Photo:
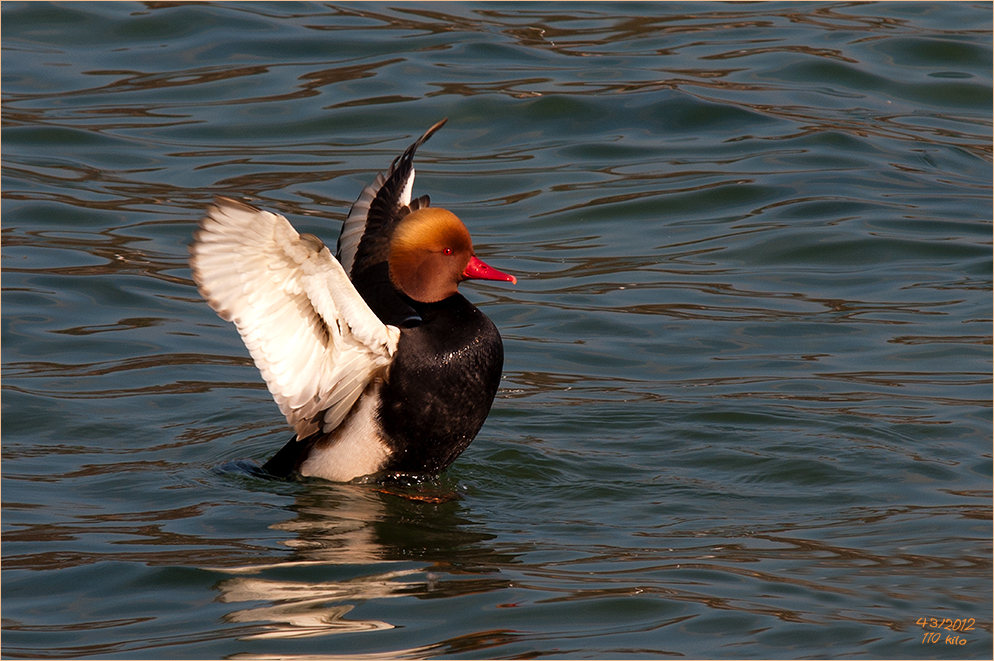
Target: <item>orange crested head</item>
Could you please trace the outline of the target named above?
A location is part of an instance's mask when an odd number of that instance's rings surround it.
[[[442,208],[426,207],[412,212],[397,225],[391,240],[388,260],[391,280],[398,289],[414,300],[425,303],[441,301],[456,293],[458,284],[463,280],[472,278],[516,282],[515,277],[491,268],[475,256],[470,235],[464,224],[455,214]]]

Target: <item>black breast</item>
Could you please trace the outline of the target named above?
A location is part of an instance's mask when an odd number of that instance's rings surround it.
[[[457,294],[441,302],[432,304],[415,304],[423,322],[415,327],[403,329],[395,356],[382,391],[379,415],[383,431],[394,452],[386,470],[417,473],[438,473],[450,464],[471,443],[486,419],[499,385],[503,363],[503,349],[500,335],[492,322],[461,295]]]

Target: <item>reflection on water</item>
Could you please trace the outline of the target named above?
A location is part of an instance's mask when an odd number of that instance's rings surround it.
[[[290,638],[390,629],[394,626],[383,621],[365,620],[352,620],[345,617],[355,606],[348,604],[335,604],[340,601],[353,600],[382,599],[403,594],[405,590],[415,587],[416,583],[395,583],[396,579],[415,573],[415,571],[390,572],[349,582],[312,584],[306,583],[244,578],[234,578],[220,583],[221,600],[227,603],[250,601],[277,602],[276,605],[252,608],[230,612],[224,618],[231,623],[268,622],[274,625],[265,632],[248,635],[243,639]]]
[[[422,599],[455,597],[504,589],[510,581],[490,576],[499,573],[498,567],[516,563],[515,554],[499,553],[485,545],[496,536],[472,531],[470,522],[460,517],[456,501],[430,506],[419,500],[381,493],[378,486],[333,485],[319,483],[297,497],[289,509],[295,516],[270,527],[290,535],[280,542],[294,553],[277,562],[217,567],[213,571],[237,575],[216,584],[224,603],[261,601],[267,604],[226,613],[225,621],[233,623],[267,622],[266,629],[247,634],[243,639],[294,638],[390,629],[396,625],[378,620],[362,620],[345,617],[359,604],[372,600],[405,597]],[[265,575],[286,575],[287,571],[320,578],[335,571],[335,566],[358,568],[386,567],[385,571],[367,573],[368,569],[346,581],[266,579]],[[430,564],[416,569],[407,568],[411,563]],[[432,485],[423,486],[423,494],[431,494]]]

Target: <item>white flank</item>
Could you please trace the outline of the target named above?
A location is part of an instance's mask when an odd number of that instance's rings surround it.
[[[334,481],[346,482],[358,477],[378,472],[389,456],[389,450],[380,437],[378,424],[375,418],[379,397],[379,384],[375,383],[370,385],[369,389],[338,429],[333,432],[328,439],[323,439],[312,448],[299,470],[302,475],[318,477]]]

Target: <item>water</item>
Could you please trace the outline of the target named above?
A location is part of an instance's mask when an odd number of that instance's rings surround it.
[[[991,7],[988,3],[538,4],[55,4],[3,3],[3,655],[7,658],[453,657],[470,658],[991,658],[991,488]],[[493,412],[477,441],[438,481],[405,490],[314,482],[282,483],[254,478],[241,460],[265,460],[289,435],[234,329],[216,317],[191,285],[186,246],[205,205],[217,193],[251,199],[333,244],[351,200],[415,136],[444,116],[450,123],[418,153],[418,192],[464,217],[484,260],[519,277],[518,286],[468,282],[462,290],[494,320],[505,336],[506,372]]]

